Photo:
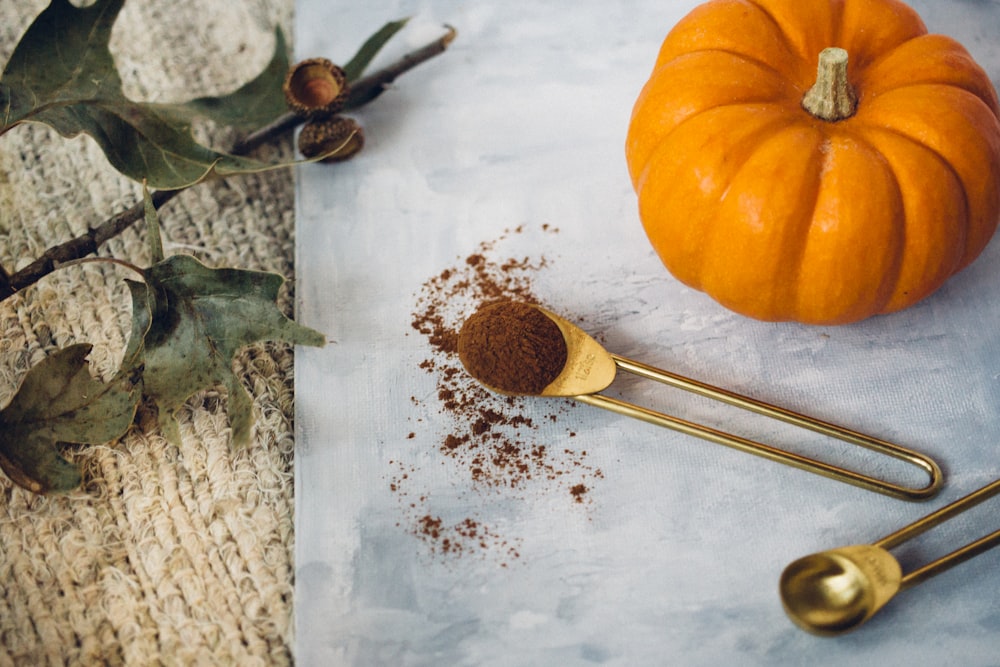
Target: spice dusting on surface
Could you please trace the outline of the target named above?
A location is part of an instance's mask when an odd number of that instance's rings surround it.
[[[427,281],[417,295],[411,325],[428,343],[427,355],[419,362],[419,368],[434,378],[436,389],[429,397],[410,397],[414,407],[432,414],[417,420],[421,428],[432,429],[437,450],[420,465],[397,462],[389,483],[405,515],[399,524],[426,545],[432,556],[447,557],[489,554],[505,566],[522,554],[517,536],[506,535],[510,528],[486,525],[482,520],[483,510],[498,502],[507,506],[511,500],[526,502],[539,495],[568,497],[567,509],[578,503],[603,473],[587,463],[587,454],[550,443],[576,434],[569,426],[563,434],[555,433],[562,418],[577,406],[567,400],[506,396],[487,390],[464,369],[459,357],[459,329],[480,308],[490,303],[517,301],[522,305],[539,303],[532,289],[532,279],[546,264],[545,258],[495,258],[496,247],[510,236],[525,233],[521,227],[508,231],[495,241],[482,243],[474,251]],[[422,474],[441,474],[440,466],[445,466],[444,474],[454,482],[467,516],[444,519],[430,495],[417,489]],[[559,229],[543,225],[541,234],[557,234]]]
[[[441,517],[426,514],[418,518],[415,535],[428,545],[431,553],[445,555],[461,555],[471,550],[495,550],[510,558],[519,558],[519,552],[505,540],[496,535],[486,526],[471,518],[466,518],[454,524],[446,524]]]

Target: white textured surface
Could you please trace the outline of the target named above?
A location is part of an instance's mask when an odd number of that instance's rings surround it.
[[[1000,640],[1000,549],[902,594],[865,627],[839,639],[818,639],[795,629],[783,614],[777,592],[778,575],[790,560],[817,550],[876,539],[1000,475],[1000,245],[995,240],[976,263],[923,303],[902,313],[836,329],[761,323],[735,316],[670,278],[653,254],[637,220],[622,149],[631,106],[667,30],[696,3],[675,1],[528,3],[377,0],[350,5],[298,0],[296,34],[298,55],[344,60],[383,22],[412,14],[413,22],[391,45],[387,57],[436,37],[443,22],[456,26],[460,36],[447,53],[413,72],[359,115],[369,142],[359,159],[337,168],[313,165],[298,169],[298,319],[337,341],[323,350],[299,349],[296,358],[296,590],[297,658],[300,665],[611,665],[996,664]],[[520,493],[475,494],[437,452],[444,427],[410,397],[434,394],[434,379],[416,366],[428,353],[427,341],[409,325],[423,283],[508,228],[524,224],[525,233],[510,235],[494,249],[497,257],[546,257],[532,287],[551,309],[583,322],[610,350],[894,440],[931,454],[947,468],[948,484],[938,499],[917,505],[890,499],[584,406],[534,434],[551,448],[588,449],[588,463],[604,470],[581,507],[542,484]],[[390,460],[412,469],[428,512],[444,516],[472,515],[516,543],[519,556],[504,565],[494,555],[441,559],[407,529]],[[1000,81],[1000,2],[915,1],[931,29],[953,35]],[[905,568],[998,527],[994,502],[896,551]],[[553,406],[527,400],[524,413],[541,420]],[[630,389],[653,396],[657,391],[637,382]]]

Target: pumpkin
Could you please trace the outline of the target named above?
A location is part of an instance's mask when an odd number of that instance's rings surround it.
[[[667,269],[680,281],[706,293],[731,310],[757,319],[839,325],[903,309],[928,296],[980,254],[996,230],[1000,209],[1000,104],[989,78],[959,43],[943,35],[931,35],[916,12],[896,0],[712,0],[691,11],[665,37],[652,73],[634,105],[626,142],[626,158],[646,235]]]

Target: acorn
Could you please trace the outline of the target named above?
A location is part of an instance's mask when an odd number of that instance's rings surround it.
[[[309,118],[331,115],[341,110],[346,102],[349,92],[349,88],[344,70],[325,58],[312,58],[299,62],[288,69],[283,85],[283,90],[288,107],[297,114]]]
[[[307,158],[311,158],[327,154],[320,162],[340,162],[351,158],[361,150],[364,144],[364,136],[362,128],[351,118],[340,116],[313,120],[306,122],[298,137],[298,148],[300,153]]]

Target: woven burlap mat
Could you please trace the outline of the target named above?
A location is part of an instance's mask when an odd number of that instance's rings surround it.
[[[67,455],[84,469],[85,485],[69,495],[36,496],[0,478],[0,665],[97,664],[253,665],[290,663],[293,529],[292,351],[286,345],[260,344],[241,352],[233,367],[253,397],[257,418],[252,445],[242,451],[231,448],[224,391],[207,391],[194,397],[179,414],[183,443],[175,447],[154,432],[132,432],[120,442],[68,449]],[[128,0],[116,24],[110,45],[130,97],[155,101],[178,101],[201,95],[226,93],[259,73],[273,54],[275,25],[283,26],[290,43],[293,0],[179,1]],[[0,261],[10,272],[19,269],[54,244],[76,236],[140,200],[141,187],[116,173],[90,138],[63,139],[44,126],[29,123],[0,137]],[[8,403],[25,371],[59,348],[78,342],[93,343],[92,372],[108,379],[121,359],[130,329],[130,300],[123,281],[130,274],[114,266],[90,264],[61,270],[0,304],[0,406]],[[180,195],[161,210],[167,253],[188,252],[210,265],[273,271],[291,279],[293,252],[293,175],[286,170],[200,185]],[[48,0],[0,0],[0,56],[5,64],[17,41]],[[149,265],[142,222],[102,247],[100,254]],[[259,155],[271,159],[293,157],[288,141]],[[220,149],[234,139],[202,129]],[[291,314],[291,284],[278,303]]]

